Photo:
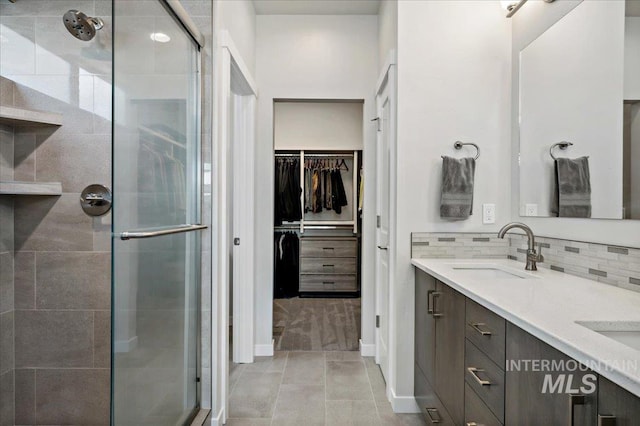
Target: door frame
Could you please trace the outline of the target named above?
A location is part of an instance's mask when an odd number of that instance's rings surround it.
[[[212,252],[216,280],[212,293],[212,375],[211,391],[212,397],[212,425],[223,424],[227,419],[229,392],[229,341],[230,299],[233,295],[233,362],[251,363],[254,359],[254,277],[255,239],[254,228],[255,214],[254,183],[255,131],[257,99],[257,86],[228,31],[222,30],[217,33],[217,58],[215,64],[215,103],[214,107],[215,149],[215,182],[213,215],[217,218],[217,231],[218,237]],[[240,245],[234,245],[234,238],[239,238]]]
[[[395,328],[395,311],[394,306],[395,294],[393,286],[395,269],[394,263],[396,252],[395,221],[396,215],[396,151],[397,139],[396,126],[397,108],[396,65],[397,61],[396,52],[393,48],[388,53],[376,85],[375,96],[377,117],[381,120],[377,104],[377,97],[388,87],[390,106],[390,116],[388,128],[389,136],[389,204],[388,255],[388,328],[389,334],[387,338],[388,354],[388,377],[385,377],[387,398],[391,401],[393,397],[392,390],[395,386],[395,357],[394,350],[396,337],[394,332]],[[374,307],[375,315],[378,315],[378,301],[380,297],[378,293],[379,273],[379,256],[377,246],[377,226],[374,240],[376,245],[376,254],[374,258],[375,281],[374,290]],[[375,351],[376,363],[379,363],[379,328],[375,327]],[[376,214],[377,216],[378,196],[380,189],[380,180],[376,179]],[[378,153],[378,142],[376,138],[376,160]]]

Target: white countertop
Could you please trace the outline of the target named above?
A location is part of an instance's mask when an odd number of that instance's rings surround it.
[[[594,281],[542,268],[536,272],[525,271],[539,279],[502,278],[498,279],[482,279],[470,278],[470,273],[453,269],[453,264],[496,264],[524,272],[524,263],[505,259],[412,259],[412,264],[526,331],[571,357],[585,364],[601,375],[636,395],[640,396],[640,351],[634,349],[580,325],[574,321],[640,321],[640,293],[634,292]]]

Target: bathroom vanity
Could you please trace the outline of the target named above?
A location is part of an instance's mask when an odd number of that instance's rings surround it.
[[[521,263],[510,260],[413,259],[412,263],[416,268],[414,389],[416,400],[428,424],[455,425],[632,425],[640,423],[640,314],[640,294],[548,270],[525,272]]]

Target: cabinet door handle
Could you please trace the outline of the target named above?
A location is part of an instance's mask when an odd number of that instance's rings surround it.
[[[426,408],[426,411],[431,422],[431,423],[435,424],[440,423],[442,422],[442,418],[439,414],[438,409],[434,408]],[[434,418],[431,413],[436,414],[437,417]]]
[[[427,312],[429,315],[433,314],[433,297],[432,297],[435,290],[428,290],[427,293]]]
[[[579,394],[571,394],[570,397],[570,425],[572,426],[574,425],[575,415],[575,407],[579,405],[585,405],[586,403],[586,399],[585,395]]]
[[[616,426],[616,416],[610,415],[602,415],[598,414],[598,426]]]
[[[438,291],[434,291],[431,293],[432,299],[432,310],[431,314],[434,318],[438,318],[443,316],[443,313],[439,312],[437,312],[436,305],[436,301],[443,293]]]
[[[483,330],[479,327],[483,326],[487,326],[486,325],[485,323],[470,323],[470,326],[480,334],[483,336],[491,336],[492,334],[491,332],[486,330]]]
[[[477,374],[479,372],[483,372],[486,370],[474,367],[468,367],[467,369],[468,371],[477,382],[479,384],[482,386],[490,386],[492,383],[490,381],[481,379]]]

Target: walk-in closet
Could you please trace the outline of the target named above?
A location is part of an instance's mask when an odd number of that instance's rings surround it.
[[[357,350],[360,336],[360,235],[363,193],[362,141],[363,129],[363,102],[357,101],[282,100],[274,102],[274,261],[273,317],[275,350]]]

